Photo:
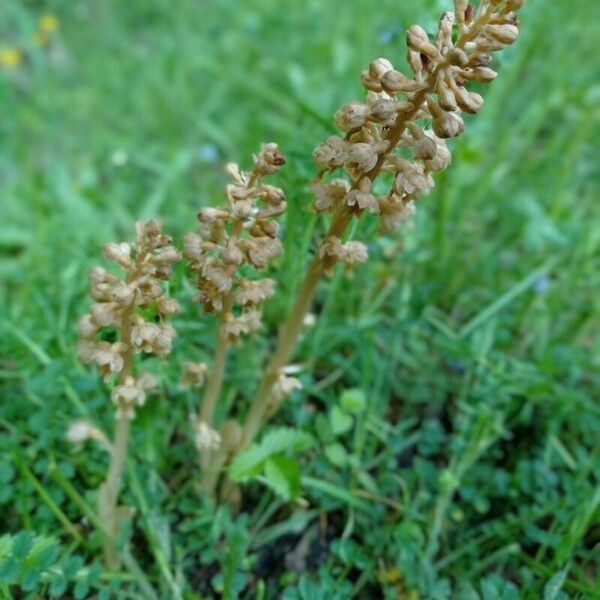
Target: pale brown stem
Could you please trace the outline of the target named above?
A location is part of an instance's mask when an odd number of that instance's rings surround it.
[[[104,516],[105,521],[104,525],[109,535],[103,542],[105,561],[110,568],[118,568],[119,562],[115,549],[115,543],[118,532],[118,524],[117,513],[118,499],[126,458],[129,438],[130,420],[126,410],[121,410],[116,425],[110,463],[107,477],[101,488],[104,493],[99,495],[98,513]],[[133,363],[133,350],[131,342],[131,319],[135,305],[134,300],[123,312],[121,319],[121,340],[126,346],[123,357],[123,368],[119,377],[119,384],[124,384],[125,380],[131,375]]]
[[[121,410],[116,425],[108,474],[100,489],[104,492],[98,495],[98,514],[103,516],[105,521],[104,525],[109,535],[104,541],[104,554],[107,565],[112,568],[118,568],[119,560],[115,550],[115,543],[118,532],[119,521],[117,517],[118,498],[127,454],[130,428],[130,420],[127,410]],[[123,355],[123,367],[119,375],[119,384],[123,385],[132,374],[134,354],[131,338],[132,326],[132,318],[135,308],[135,299],[122,312],[120,324],[121,340],[125,347]],[[129,284],[139,276],[140,265],[145,257],[145,252],[141,251],[136,258],[136,263],[127,279]]]
[[[317,254],[309,265],[305,278],[298,293],[297,298],[288,318],[281,328],[279,334],[278,343],[265,370],[256,395],[245,421],[243,431],[242,447],[247,446],[255,437],[270,406],[272,388],[282,368],[289,362],[303,325],[304,318],[310,307],[317,285],[320,280],[325,268],[325,261]],[[340,236],[346,228],[352,217],[351,209],[343,206],[336,214],[328,232],[328,236]]]
[[[198,417],[210,427],[212,427],[214,412],[224,378],[225,367],[229,344],[225,328],[226,321],[231,311],[233,300],[232,294],[228,294],[224,299],[221,313],[219,323],[217,347],[215,351],[215,357]]]

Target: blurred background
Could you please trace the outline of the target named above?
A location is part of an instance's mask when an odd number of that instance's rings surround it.
[[[321,287],[315,308],[320,318],[299,349],[298,359],[311,367],[304,376],[306,394],[290,403],[279,420],[309,429],[345,388],[361,388],[369,395],[369,414],[355,439],[341,444],[345,452],[372,459],[378,451],[368,424],[391,428],[387,445],[395,451],[379,461],[372,483],[380,495],[398,498],[403,494],[393,478],[400,469],[422,533],[401,529],[401,568],[445,555],[464,544],[465,554],[437,565],[435,573],[462,573],[470,582],[490,570],[480,557],[516,545],[490,563],[535,596],[548,577],[572,561],[567,581],[586,598],[598,587],[600,383],[599,325],[600,233],[597,208],[600,185],[600,4],[595,0],[530,0],[521,14],[522,37],[495,62],[500,77],[483,92],[487,103],[454,144],[454,162],[419,206],[416,221],[393,236],[380,238],[368,217],[358,226],[354,237],[370,241],[370,262],[347,279],[339,273]],[[247,166],[262,141],[277,141],[289,160],[279,181],[286,191],[290,207],[285,233],[286,255],[276,273],[282,292],[269,306],[265,334],[272,336],[287,307],[311,246],[310,235],[323,229],[310,214],[307,184],[313,173],[311,150],[333,130],[332,115],[341,103],[362,97],[359,75],[372,59],[382,55],[404,69],[404,30],[415,22],[434,32],[440,12],[451,7],[450,0],[359,1],[289,0],[102,0],[3,0],[0,9],[0,244],[0,426],[6,430],[5,451],[26,445],[34,466],[54,443],[60,460],[73,461],[61,439],[67,424],[86,404],[110,425],[97,377],[84,374],[74,357],[74,321],[88,307],[86,274],[107,241],[130,239],[135,219],[160,216],[177,241],[194,226],[197,208],[222,199],[223,165],[232,160]],[[210,358],[212,323],[189,301],[179,319],[176,352],[196,358]],[[231,360],[227,402],[250,395],[268,341],[254,340]],[[311,474],[346,486],[343,460],[338,456],[314,463]],[[157,410],[166,421],[184,420],[195,399],[187,397]],[[7,529],[16,530],[28,522],[18,510],[10,509]],[[182,274],[174,285],[185,301],[194,291]],[[52,531],[51,518],[33,515],[33,523]],[[425,523],[431,514],[441,515],[433,532]],[[162,366],[166,379],[176,380],[175,367]],[[157,456],[149,449],[146,458],[161,471]],[[417,435],[408,446],[402,445],[409,431]]]

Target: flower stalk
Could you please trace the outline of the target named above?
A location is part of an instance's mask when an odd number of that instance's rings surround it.
[[[214,474],[218,472],[227,456],[239,425],[230,423],[219,431],[215,429],[214,414],[222,387],[229,348],[241,341],[242,336],[255,332],[261,327],[262,304],[273,295],[275,282],[271,279],[254,279],[253,273],[265,269],[269,262],[281,253],[280,228],[275,218],[284,213],[287,207],[282,189],[263,183],[264,178],[277,172],[286,161],[273,143],[264,145],[254,159],[254,168],[246,173],[233,163],[226,167],[232,181],[226,188],[227,201],[222,206],[204,208],[197,214],[201,225],[199,231],[186,235],[184,253],[194,274],[199,292],[198,298],[206,313],[218,313],[217,343],[213,362],[197,416],[192,420],[196,431],[196,443],[204,473],[202,488],[211,490]],[[204,378],[191,383],[201,387]]]
[[[155,382],[149,372],[134,376],[134,354],[143,352],[163,357],[169,355],[175,331],[166,318],[178,311],[178,302],[164,296],[160,282],[170,278],[172,266],[181,256],[170,243],[171,238],[163,234],[161,223],[136,223],[137,239],[133,246],[127,243],[107,244],[104,249],[105,257],[117,263],[127,274],[123,280],[101,267],[96,267],[90,272],[91,296],[96,302],[89,313],[79,320],[80,340],[78,346],[79,358],[86,364],[96,363],[107,382],[116,376],[118,381],[112,391],[111,398],[116,407],[116,422],[113,443],[109,442],[99,430],[87,422],[75,422],[66,437],[77,444],[90,439],[98,441],[110,452],[110,462],[106,479],[98,490],[97,513],[108,536],[104,541],[104,554],[107,565],[112,568],[118,567],[119,562],[115,546],[123,517],[127,511],[118,505],[118,501],[129,444],[130,424],[134,418],[136,408],[144,404],[148,393],[154,388]],[[118,342],[112,343],[98,339],[100,332],[113,329],[117,332]],[[157,322],[148,321],[137,312],[137,308],[154,312]]]
[[[497,74],[490,68],[491,54],[514,42],[518,34],[516,11],[523,6],[524,0],[482,0],[477,11],[466,1],[456,0],[454,13],[443,13],[437,35],[433,41],[421,27],[413,26],[407,31],[408,61],[412,71],[412,79],[397,71],[387,59],[376,59],[362,75],[362,82],[367,91],[367,104],[353,103],[343,106],[336,115],[336,123],[346,133],[344,138],[333,136],[315,150],[314,157],[320,172],[311,187],[316,196],[315,210],[333,212],[332,222],[319,251],[311,261],[291,312],[281,328],[277,344],[266,367],[243,428],[242,449],[254,440],[264,422],[278,410],[282,400],[277,391],[278,376],[292,357],[306,315],[322,275],[329,273],[337,261],[349,265],[366,260],[366,247],[359,246],[360,242],[340,242],[352,218],[359,218],[365,210],[379,215],[382,229],[388,231],[414,214],[416,201],[434,186],[431,172],[443,171],[451,163],[451,155],[444,140],[460,135],[464,129],[462,113],[476,114],[483,104],[482,96],[466,89],[467,82],[489,83]],[[383,171],[394,173],[394,183],[387,195],[375,197],[373,184]],[[342,169],[346,178],[324,181],[324,175]],[[419,123],[425,120],[431,123],[431,129],[426,129]],[[407,150],[413,153],[413,161],[404,158]],[[453,31],[456,26],[459,31],[454,43]],[[405,150],[404,155],[397,153],[398,149]]]

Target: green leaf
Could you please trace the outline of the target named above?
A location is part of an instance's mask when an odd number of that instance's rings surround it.
[[[563,586],[568,573],[568,567],[556,573],[549,579],[544,588],[544,593],[543,600],[556,600]]]
[[[271,456],[287,452],[304,450],[312,444],[312,438],[309,434],[289,428],[280,428],[268,432],[259,443],[253,445],[236,457],[230,468],[229,475],[235,481],[242,481],[259,475],[262,471],[265,463]]]
[[[352,389],[344,390],[340,397],[340,406],[347,412],[351,414],[360,414],[366,409],[366,394],[360,389],[354,388]]]
[[[16,582],[19,574],[19,565],[15,559],[12,556],[7,559],[1,562],[0,563],[0,583],[9,584]]]
[[[31,532],[25,531],[21,531],[13,538],[12,549],[12,553],[15,559],[20,560],[24,560],[27,556],[31,550],[33,545],[34,536]]]
[[[41,578],[41,569],[29,567],[20,578],[20,584],[21,588],[25,591],[33,591],[37,586]]]
[[[74,596],[76,600],[81,600],[85,599],[88,595],[89,590],[89,586],[84,582],[78,582],[74,589]]]
[[[334,443],[329,445],[324,448],[325,455],[332,464],[339,467],[342,467],[346,465],[348,461],[348,455],[345,449],[340,443]]]
[[[63,569],[66,577],[70,579],[74,577],[78,570],[82,567],[84,563],[83,559],[79,556],[75,555],[68,558],[63,565]]]
[[[0,560],[10,555],[11,551],[12,543],[12,539],[10,535],[6,534],[0,537]]]
[[[348,414],[338,406],[333,406],[329,414],[331,427],[334,434],[336,435],[340,435],[350,430],[353,424],[353,417]]]
[[[289,500],[298,496],[300,492],[300,470],[298,464],[292,459],[282,456],[274,456],[266,461],[264,468],[265,481],[271,489],[285,500]]]
[[[0,483],[4,485],[8,483],[13,479],[15,472],[13,465],[9,462],[0,462]]]
[[[49,595],[53,598],[58,598],[62,597],[67,589],[68,582],[65,576],[61,574],[52,580],[48,591]]]

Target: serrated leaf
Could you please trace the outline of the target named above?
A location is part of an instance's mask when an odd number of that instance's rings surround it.
[[[266,461],[264,471],[265,481],[269,487],[285,500],[289,500],[298,496],[300,492],[300,471],[297,463],[292,459],[282,456],[274,456]]]
[[[12,544],[12,539],[10,535],[6,534],[0,537],[0,560],[10,555]]]
[[[16,560],[24,560],[32,549],[34,539],[34,535],[30,532],[26,531],[21,531],[13,538],[12,547],[12,554]]]
[[[63,565],[63,570],[65,575],[68,579],[72,579],[80,568],[83,566],[84,562],[81,557],[76,555],[68,558]]]
[[[90,585],[94,585],[97,581],[98,582],[103,572],[101,565],[96,562],[91,565],[88,571],[86,578],[86,582]]]
[[[25,591],[33,591],[37,586],[41,578],[41,570],[36,568],[30,568],[23,573],[20,577],[20,587]]]
[[[61,574],[53,579],[49,587],[48,591],[50,596],[54,598],[59,598],[63,596],[67,588],[68,582],[65,576]]]
[[[544,588],[544,593],[543,600],[556,600],[563,586],[568,573],[568,567],[556,573],[549,579]]]
[[[75,585],[74,591],[74,596],[76,600],[82,600],[86,598],[88,594],[89,590],[89,586],[84,582],[80,582]]]
[[[350,430],[353,424],[353,417],[347,413],[338,406],[333,406],[329,414],[329,418],[332,430],[335,435],[340,435]]]
[[[34,560],[39,569],[44,570],[49,568],[56,560],[59,551],[57,542],[53,538],[42,536],[37,536],[34,541],[33,546],[28,558],[28,562]]]
[[[365,393],[360,389],[354,388],[352,389],[344,390],[340,397],[340,406],[347,412],[351,414],[359,414],[365,410],[367,402]]]
[[[15,559],[11,556],[5,560],[0,563],[0,583],[9,584],[16,582],[18,578],[19,572],[19,565]]]

